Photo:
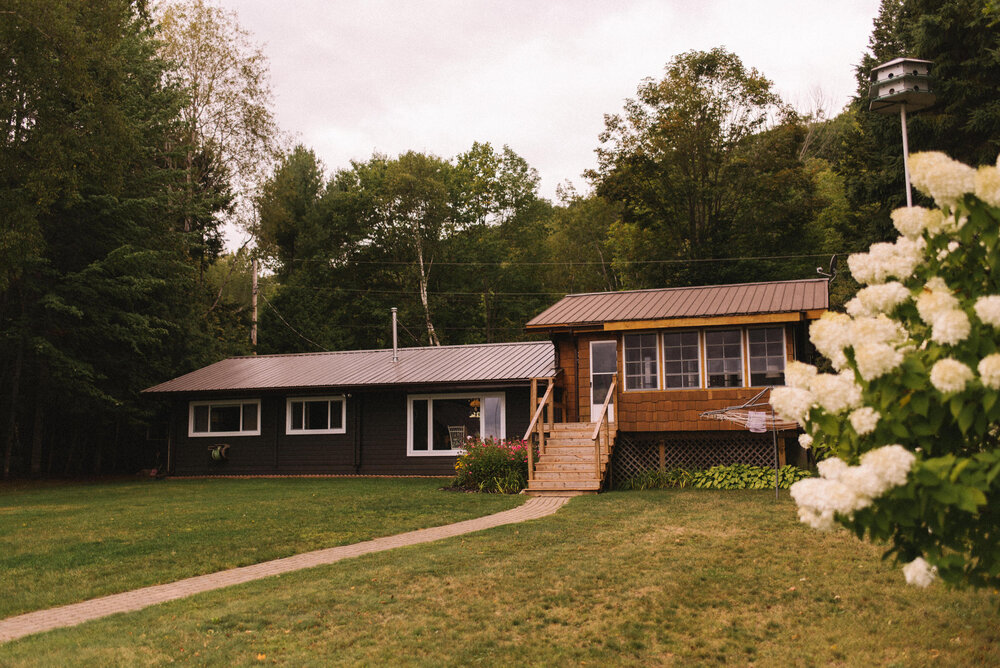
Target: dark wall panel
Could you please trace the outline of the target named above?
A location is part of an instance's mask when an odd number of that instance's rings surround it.
[[[286,395],[266,395],[261,400],[261,435],[252,437],[192,438],[187,436],[188,400],[179,401],[175,404],[172,454],[174,475],[300,474],[444,475],[453,475],[456,456],[409,457],[406,450],[406,391],[401,390],[354,391],[347,399],[346,434],[290,435],[285,433]],[[507,388],[506,393],[506,430],[508,438],[521,438],[529,421],[529,388]],[[212,462],[207,449],[217,443],[229,443],[229,458],[224,462]],[[434,392],[448,393],[435,388]]]

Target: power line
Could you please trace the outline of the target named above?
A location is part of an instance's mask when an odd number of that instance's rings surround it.
[[[846,255],[863,251],[840,251],[833,253],[734,257],[649,260],[623,260],[623,264],[632,265],[657,264],[681,264],[692,263],[749,261],[824,258],[833,255]],[[500,261],[434,261],[434,266],[607,266],[613,262],[591,261],[530,261],[502,260]],[[388,260],[345,260],[339,266],[354,264],[363,265],[409,266],[415,263],[410,261]],[[329,264],[332,260],[320,258],[292,258],[290,262],[312,262]]]
[[[317,348],[322,352],[328,352],[324,347],[312,340],[302,334],[292,326],[285,319],[269,301],[262,292],[258,294],[268,306],[287,327],[298,336],[311,344]]]

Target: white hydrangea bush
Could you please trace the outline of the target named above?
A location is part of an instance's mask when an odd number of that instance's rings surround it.
[[[888,542],[909,583],[925,587],[938,577],[952,584],[1000,587],[1000,245],[1000,165],[971,168],[940,153],[922,153],[911,156],[912,183],[933,199],[939,208],[909,207],[894,211],[891,218],[900,235],[894,243],[875,243],[868,252],[849,256],[850,273],[863,287],[845,306],[846,313],[827,313],[810,327],[810,338],[817,351],[829,360],[834,372],[821,373],[813,366],[793,361],[786,371],[786,386],[773,389],[771,401],[776,413],[802,426],[801,446],[815,448],[821,458],[818,477],[797,482],[790,488],[802,521],[819,530],[842,525],[874,540]]]

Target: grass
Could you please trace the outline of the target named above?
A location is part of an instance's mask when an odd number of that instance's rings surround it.
[[[135,481],[91,484],[17,484],[0,486],[0,618],[191,576],[246,565],[316,549],[345,544],[484,515],[514,507],[524,498],[439,492],[445,481],[428,479],[301,479]]]
[[[208,665],[602,665],[878,665],[882,666],[997,665],[1000,622],[996,592],[951,591],[937,584],[924,591],[906,586],[898,568],[880,560],[881,548],[860,542],[845,532],[819,533],[798,524],[786,494],[776,503],[772,492],[657,490],[575,498],[554,516],[433,543],[380,553],[215,592],[0,645],[0,664],[14,666],[55,665],[159,665],[177,661]]]

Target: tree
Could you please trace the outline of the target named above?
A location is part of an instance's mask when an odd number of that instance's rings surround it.
[[[598,154],[599,169],[589,173],[598,195],[621,207],[623,229],[631,239],[648,231],[654,247],[643,247],[643,258],[701,260],[744,252],[738,244],[751,230],[755,239],[779,236],[781,227],[791,221],[799,226],[812,217],[809,179],[802,176],[798,155],[803,136],[797,136],[799,121],[781,102],[771,88],[771,82],[754,69],[747,69],[736,55],[717,48],[707,52],[692,51],[675,57],[667,66],[663,80],[647,79],[639,86],[636,99],[627,100],[624,114],[606,116]],[[642,281],[657,286],[719,281],[719,266],[691,263],[684,265],[647,264]],[[798,199],[801,208],[781,211],[782,220],[771,220],[763,211],[784,207]],[[725,278],[738,278],[742,270],[734,269]],[[782,255],[797,247],[781,246]],[[793,233],[783,241],[797,242]]]
[[[913,184],[941,208],[897,208],[891,217],[901,236],[893,243],[875,243],[868,252],[849,257],[851,274],[865,286],[847,305],[847,313],[829,313],[810,327],[811,340],[838,373],[820,373],[812,366],[793,362],[786,371],[787,387],[773,389],[771,402],[778,414],[799,422],[806,432],[799,441],[818,450],[820,477],[797,482],[792,488],[802,521],[825,530],[839,522],[859,535],[892,544],[888,553],[904,564],[907,581],[926,587],[938,574],[948,583],[997,588],[1000,579],[1000,337],[1000,167],[985,166],[975,170],[940,153],[915,154],[911,160]]]
[[[268,295],[262,323],[262,350],[277,351],[370,347],[388,343],[388,308],[398,306],[402,338],[417,344],[440,342],[462,343],[517,338],[527,315],[543,307],[547,300],[539,291],[545,256],[544,235],[549,206],[537,196],[537,173],[508,146],[497,152],[488,144],[477,144],[451,161],[412,152],[392,159],[382,155],[337,171],[325,185],[314,153],[300,146],[287,155],[262,190],[259,205],[261,213],[258,242],[270,258],[281,285]],[[414,334],[416,321],[423,321],[425,334]]]
[[[0,46],[5,75],[1,77],[4,132],[0,133],[0,217],[6,221],[0,252],[5,254],[0,289],[0,371],[4,476],[16,473],[99,471],[135,465],[147,454],[141,447],[123,448],[125,442],[141,443],[149,408],[138,401],[139,389],[199,364],[217,352],[198,307],[207,296],[198,291],[183,239],[173,232],[179,221],[169,195],[182,177],[170,167],[178,132],[182,93],[167,82],[167,64],[157,56],[153,25],[144,2],[105,0],[83,4],[67,0],[17,3],[0,15]]]
[[[248,33],[239,26],[236,14],[211,5],[202,0],[185,0],[164,4],[159,20],[162,56],[177,67],[169,72],[170,81],[187,92],[187,98],[182,110],[186,147],[179,166],[186,174],[185,187],[177,193],[183,216],[183,230],[195,236],[193,249],[211,260],[220,250],[221,223],[230,218],[247,230],[255,226],[254,197],[278,153],[279,133],[273,116],[267,59]],[[234,201],[231,208],[201,204],[205,191],[217,193],[219,183],[228,183]]]
[[[932,82],[937,98],[935,106],[907,116],[910,151],[939,150],[971,165],[993,164],[1000,149],[1000,77],[1000,12],[994,0],[951,0],[947,2],[924,0],[883,0],[866,51],[857,69],[858,92],[847,113],[840,148],[834,160],[836,170],[843,176],[853,218],[850,225],[865,245],[891,238],[894,233],[889,213],[905,202],[901,131],[898,114],[886,116],[869,112],[870,73],[874,66],[901,56],[933,60]],[[918,205],[931,203],[916,193]]]

